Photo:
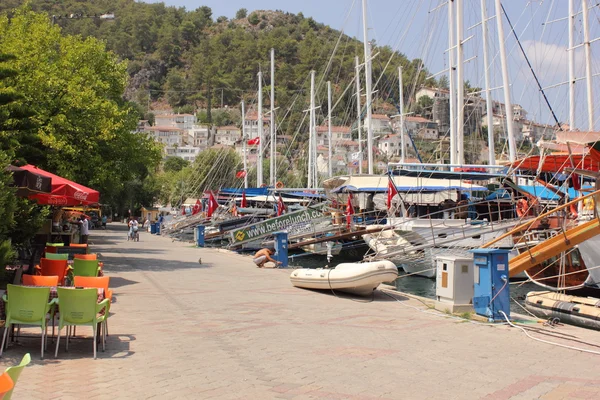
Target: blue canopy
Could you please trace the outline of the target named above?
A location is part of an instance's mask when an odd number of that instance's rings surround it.
[[[246,188],[248,189],[240,188],[223,188],[219,190],[220,194],[228,195],[241,196],[244,191],[247,197],[250,197],[262,195],[267,195],[269,188],[265,187],[263,188]]]
[[[543,201],[558,201],[560,198],[560,196],[549,189],[543,186],[539,185],[519,185],[519,188],[524,191],[531,195],[536,197]],[[510,194],[507,190],[503,189],[499,189],[486,197],[486,200],[506,199],[510,199]],[[567,192],[570,199],[578,198],[578,194],[576,190],[570,187]],[[582,187],[582,189],[589,189],[593,187],[587,185]]]

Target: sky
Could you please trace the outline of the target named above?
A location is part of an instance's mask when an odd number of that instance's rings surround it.
[[[546,88],[568,80],[568,27],[566,18],[568,14],[567,0],[504,0],[504,6],[525,51],[554,111],[561,122],[568,122],[569,109],[567,85]],[[448,23],[447,8],[444,0],[369,0],[367,6],[369,39],[374,39],[378,45],[388,45],[409,57],[422,59],[431,74],[441,73],[448,68]],[[280,10],[293,13],[301,12],[307,17],[362,40],[362,5],[360,0],[256,0],[252,1],[232,0],[164,0],[165,4],[193,10],[201,6],[211,7],[215,19],[221,15],[232,19],[238,9],[245,8],[250,12],[254,10]],[[554,121],[505,18],[503,20],[509,64],[512,101],[522,105],[528,112],[531,120],[554,125]],[[472,86],[484,87],[484,72],[480,1],[466,0],[464,14],[464,58],[470,60],[464,64],[465,76]],[[489,20],[490,63],[489,70],[491,75],[494,99],[503,101],[502,90],[498,89],[502,84],[498,39],[495,17]],[[576,85],[576,128],[587,131],[588,123],[585,80],[579,80]],[[589,1],[590,39],[600,38],[600,7]],[[585,74],[585,60],[583,46],[574,49],[576,78],[583,78]],[[580,1],[575,0],[575,44],[583,42]],[[593,74],[600,74],[600,41],[591,44]],[[594,103],[600,105],[600,76],[593,79]],[[488,19],[495,16],[494,1],[487,0]],[[600,131],[600,110],[595,110],[594,128]],[[268,63],[268,53],[264,59]]]

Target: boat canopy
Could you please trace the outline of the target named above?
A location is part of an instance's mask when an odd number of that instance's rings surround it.
[[[402,177],[394,178],[394,183],[398,191],[404,193],[452,191],[459,191],[463,192],[476,191],[485,191],[489,190],[485,186],[471,184],[457,179],[453,181],[448,179],[421,178],[404,176]],[[385,175],[384,176],[350,177],[341,185],[333,189],[331,193],[358,192],[383,193],[388,191],[389,176]]]
[[[219,190],[219,194],[241,196],[244,191],[246,195],[248,197],[263,195],[267,196],[269,189],[268,187],[263,187],[261,188],[222,188]]]
[[[279,201],[279,196],[269,195],[268,196],[264,195],[257,195],[251,197],[247,195],[247,200],[258,202],[268,202],[275,203]],[[296,198],[290,198],[282,197],[281,200],[285,203],[300,203],[307,202],[312,201],[308,199]],[[243,197],[237,197],[233,200],[237,201],[241,201]]]
[[[560,198],[560,196],[549,189],[541,185],[519,185],[519,187],[522,191],[526,192],[531,195],[536,197],[543,201],[558,201]],[[511,197],[509,192],[505,189],[499,189],[486,197],[486,200],[508,199]],[[570,199],[575,199],[578,195],[577,191],[573,188],[569,188],[567,192]],[[582,187],[583,191],[594,188],[590,185],[586,185]]]
[[[592,171],[600,171],[600,160],[594,157],[593,151],[591,151],[587,157],[585,154],[572,154],[570,157],[568,153],[553,153],[543,156],[543,158],[540,172],[550,172],[555,173],[563,171],[566,167],[572,167]],[[512,165],[513,168],[519,170],[534,171],[538,171],[541,156],[537,155],[515,161]]]
[[[402,169],[398,170],[393,170],[392,173],[395,176],[401,176],[416,177],[440,179],[469,180],[479,181],[484,180],[488,180],[498,178],[498,179],[505,178],[507,174],[503,174],[480,172],[448,171],[424,170],[413,170]]]

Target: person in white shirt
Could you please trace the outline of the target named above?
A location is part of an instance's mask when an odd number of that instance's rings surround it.
[[[89,223],[88,219],[84,216],[82,216],[79,223],[80,227],[80,243],[82,244],[86,244],[88,243],[89,231]]]
[[[130,220],[128,224],[129,228],[129,237],[132,239],[134,239],[137,232],[139,228],[139,224],[136,218],[130,217]]]

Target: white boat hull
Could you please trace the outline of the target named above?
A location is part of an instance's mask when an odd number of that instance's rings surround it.
[[[334,290],[346,292],[364,296],[371,294],[381,283],[394,281],[398,275],[398,270],[395,264],[386,260],[363,263],[343,263],[332,269],[298,269],[293,271],[290,276],[290,280],[293,286],[307,289]]]

